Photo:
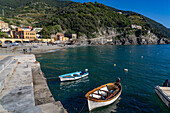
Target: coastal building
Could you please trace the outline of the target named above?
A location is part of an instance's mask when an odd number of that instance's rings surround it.
[[[70,39],[67,37],[63,37],[63,41],[68,41]]]
[[[60,33],[56,33],[58,34],[53,34],[51,35],[51,39],[54,39],[56,41],[64,41],[64,34]]]
[[[122,12],[117,12],[120,14],[122,14]]]
[[[28,26],[29,29],[33,29],[33,27],[32,26]]]
[[[68,37],[70,41],[71,40],[77,39],[77,34],[65,34],[65,37]]]
[[[131,28],[135,29],[134,28],[138,29],[142,29],[142,26],[137,25],[133,24],[132,23]]]
[[[32,40],[36,39],[36,32],[34,31],[22,31],[18,33],[20,34],[19,35],[21,39],[29,39],[30,41],[34,41]]]
[[[152,31],[148,30],[148,34],[152,33],[150,32]]]
[[[2,27],[1,32],[9,32],[10,30],[10,28],[3,28]]]
[[[55,34],[51,34],[51,39],[53,39],[57,40],[57,36]]]
[[[56,36],[57,36],[57,40],[62,41],[63,41],[64,36],[65,35],[61,33],[57,33]]]
[[[30,41],[34,41],[32,40],[36,39],[36,32],[35,31],[31,31],[31,29],[29,28],[16,28],[16,29],[11,31],[11,33],[10,33],[12,38],[23,39],[29,39]]]
[[[3,22],[5,21],[0,20],[0,28],[1,32],[9,32],[10,29],[9,28],[8,23]]]
[[[22,30],[22,28],[15,28],[17,29],[13,30],[10,31],[11,37],[17,39],[21,39],[22,35],[20,38],[20,35],[19,35]]]

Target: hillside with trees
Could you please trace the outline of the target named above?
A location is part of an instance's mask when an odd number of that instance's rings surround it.
[[[134,34],[137,37],[142,36],[146,36],[149,31],[154,34],[159,38],[163,37],[167,38],[169,36],[170,38],[170,30],[158,23],[140,14],[134,13],[134,12],[118,10],[114,8],[106,6],[97,2],[93,3],[92,2],[88,3],[78,3],[69,1],[43,0],[31,0],[33,1],[27,0],[23,1],[19,0],[15,0],[15,4],[12,0],[7,1],[3,0],[0,0],[2,2],[1,7],[10,7],[5,12],[5,17],[1,19],[10,24],[20,26],[18,25],[26,26],[31,25],[34,27],[40,27],[44,28],[42,33],[47,39],[52,34],[57,32],[70,33],[74,33],[78,34],[78,37],[84,36],[89,39],[104,35],[104,29],[113,28],[118,32],[119,36],[117,36],[118,39],[126,37],[126,36]],[[135,29],[131,28],[131,25],[137,25],[142,27],[142,29]]]

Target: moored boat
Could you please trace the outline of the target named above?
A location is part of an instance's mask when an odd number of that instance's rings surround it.
[[[114,83],[110,83],[106,84],[94,89],[93,90],[88,92],[85,96],[87,98],[89,111],[93,110],[94,109],[99,107],[106,106],[114,102],[118,99],[121,94],[122,90],[122,87],[120,83],[120,78],[117,78],[116,82]]]
[[[61,82],[62,81],[70,81],[79,79],[84,77],[88,75],[89,73],[88,74],[88,69],[85,69],[85,71],[80,71],[71,73],[65,74],[59,76]]]
[[[169,79],[165,80],[164,84],[163,82],[163,87],[157,86],[155,87],[155,91],[156,93],[159,97],[169,109],[170,107],[170,79],[168,80]]]

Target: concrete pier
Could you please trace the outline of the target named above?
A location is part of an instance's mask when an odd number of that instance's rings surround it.
[[[45,79],[42,72],[40,68],[40,64],[37,62],[35,62],[36,60],[34,55],[20,55],[18,56],[11,56],[7,57],[0,61],[0,67],[2,67],[0,71],[0,113],[51,113],[67,113],[63,106],[62,105],[58,100],[56,103],[49,89]]]

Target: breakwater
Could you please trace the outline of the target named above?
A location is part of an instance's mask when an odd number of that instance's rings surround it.
[[[60,101],[55,101],[49,89],[40,67],[40,65],[36,60],[34,55],[19,55],[15,56],[7,56],[0,61],[0,112],[6,113],[7,112],[28,113],[32,112],[33,113],[61,113],[66,113],[66,111],[62,105]]]

